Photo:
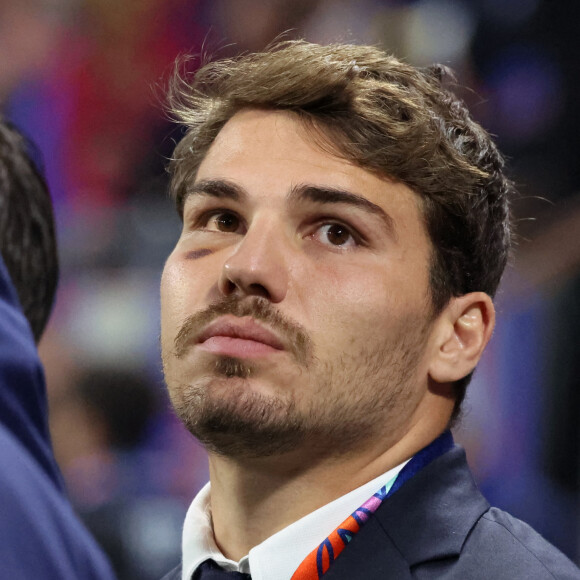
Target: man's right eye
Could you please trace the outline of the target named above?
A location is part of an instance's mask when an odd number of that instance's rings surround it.
[[[239,232],[241,225],[241,220],[235,213],[227,211],[220,211],[209,216],[205,225],[205,229],[229,233],[234,233]]]

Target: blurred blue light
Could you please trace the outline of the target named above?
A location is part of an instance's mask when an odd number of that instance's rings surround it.
[[[491,100],[494,129],[508,139],[515,141],[521,141],[540,136],[553,125],[561,111],[564,98],[564,87],[561,72],[557,64],[538,46],[515,46],[500,54],[495,63],[492,74],[487,78],[488,87],[492,93]]]

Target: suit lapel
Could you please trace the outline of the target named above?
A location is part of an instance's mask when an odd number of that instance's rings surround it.
[[[456,446],[417,474],[392,496],[393,501],[386,504],[385,509],[377,511],[377,518],[385,531],[393,541],[410,566],[429,560],[451,557],[459,555],[468,534],[483,513],[489,509],[489,505],[476,486],[466,461],[465,454],[462,448]]]
[[[388,580],[410,580],[411,576],[408,564],[384,530],[376,518],[372,517],[353,538],[323,577],[324,580],[348,580],[359,579],[371,580],[375,579]]]
[[[436,459],[416,474],[382,504],[374,515],[353,539],[324,576],[324,580],[363,578],[367,580],[402,580],[411,578],[411,568],[427,561],[459,555],[468,533],[482,515],[490,506],[477,489],[466,461],[464,452],[459,446],[455,448]]]

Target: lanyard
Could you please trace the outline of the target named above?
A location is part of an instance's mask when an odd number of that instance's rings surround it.
[[[385,485],[354,512],[340,525],[316,548],[306,557],[292,576],[291,580],[319,580],[369,518],[378,508],[386,498],[399,489],[408,480],[429,463],[452,448],[454,444],[450,430],[445,432],[420,451],[406,464],[396,477]]]

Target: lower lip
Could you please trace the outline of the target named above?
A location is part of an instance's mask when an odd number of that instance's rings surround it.
[[[282,351],[267,344],[252,340],[222,336],[213,336],[198,345],[199,349],[210,353],[240,358],[256,358],[265,356]]]

